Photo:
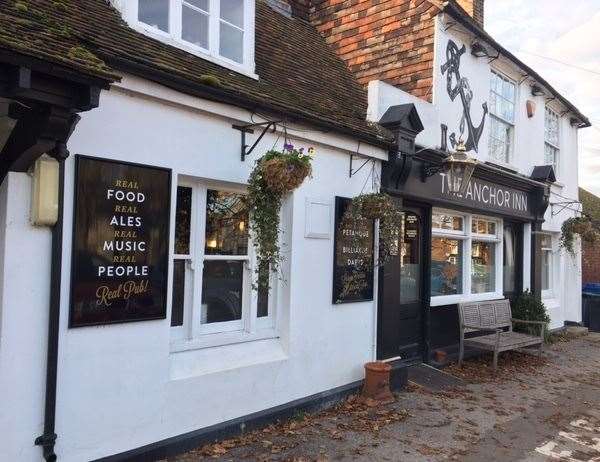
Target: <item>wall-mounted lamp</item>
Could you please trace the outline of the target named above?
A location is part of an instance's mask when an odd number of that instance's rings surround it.
[[[473,42],[471,46],[471,54],[476,57],[490,57],[489,52],[487,48],[480,42]]]
[[[468,156],[466,152],[466,148],[464,142],[461,140],[457,146],[456,151],[452,153],[444,160],[443,165],[448,178],[448,186],[449,192],[454,194],[463,195],[466,193],[468,186],[477,164],[477,160]]]
[[[544,96],[545,94],[544,90],[538,85],[534,84],[531,88],[531,92],[533,96]]]
[[[33,170],[33,186],[31,208],[31,220],[33,225],[40,226],[53,226],[57,223],[58,217],[59,175],[59,163],[54,159],[44,155],[36,160]]]
[[[476,159],[469,157],[466,152],[466,147],[463,140],[459,140],[456,150],[452,152],[442,161],[441,165],[424,167],[422,174],[422,181],[429,177],[439,173],[446,173],[448,180],[448,191],[453,194],[464,195],[466,192],[471,178],[478,163]]]

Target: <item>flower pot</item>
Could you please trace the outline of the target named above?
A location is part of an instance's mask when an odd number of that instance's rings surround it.
[[[262,176],[268,188],[275,193],[285,194],[294,190],[302,184],[306,177],[310,175],[311,171],[310,165],[291,161],[281,158],[273,158],[263,162],[261,166]]]
[[[390,375],[391,367],[389,364],[379,361],[375,362],[370,362],[365,364],[365,379],[362,391],[362,397],[386,402],[391,401],[395,398],[394,397],[390,390]]]
[[[447,358],[447,352],[443,350],[435,350],[434,353],[434,360],[438,363],[442,364],[446,362]]]

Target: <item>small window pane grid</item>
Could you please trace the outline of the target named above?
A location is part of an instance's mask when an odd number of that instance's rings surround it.
[[[229,333],[254,333],[259,329],[273,328],[273,290],[261,289],[256,292],[251,289],[254,272],[248,230],[248,214],[243,202],[243,193],[209,188],[199,183],[178,185],[175,219],[175,254],[173,258],[173,288],[171,321],[173,341],[192,341],[208,334]]]
[[[492,72],[490,86],[490,118],[489,157],[494,160],[504,163],[509,163],[513,142],[514,131],[515,113],[516,84],[498,73]]]
[[[502,279],[498,276],[503,274],[503,270],[498,266],[502,264],[502,236],[500,232],[502,228],[500,220],[484,217],[434,210],[432,215],[431,294],[432,300],[442,301],[443,297],[465,298],[487,294],[500,294],[502,290]],[[458,223],[461,225],[449,225]]]
[[[555,172],[557,172],[559,167],[560,139],[560,118],[558,114],[553,111],[547,106],[545,109],[545,128],[544,132],[545,136],[544,151],[544,163],[547,165],[553,165]]]
[[[184,42],[205,52],[223,58],[237,64],[244,64],[245,58],[245,26],[244,22],[245,10],[244,0],[138,0],[138,21],[172,37],[173,39]]]

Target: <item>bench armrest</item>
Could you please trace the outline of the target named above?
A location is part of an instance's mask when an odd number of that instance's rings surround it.
[[[528,324],[532,324],[543,325],[547,324],[546,322],[542,321],[520,320],[522,319],[511,318],[511,322],[515,323]]]
[[[465,328],[480,331],[485,331],[493,333],[499,333],[504,331],[502,329],[494,328],[489,328],[478,326],[474,326],[463,324],[462,327],[464,330]]]
[[[545,338],[545,332],[547,327],[547,323],[543,321],[534,321],[524,320],[513,318],[511,318],[511,322],[513,323],[524,324],[535,325],[539,325],[541,326],[540,333],[540,337],[543,341]]]

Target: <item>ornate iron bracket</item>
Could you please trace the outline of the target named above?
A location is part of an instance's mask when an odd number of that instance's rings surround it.
[[[266,122],[259,123],[240,125],[233,124],[232,127],[233,129],[241,131],[241,162],[245,161],[246,157],[250,155],[267,132],[271,127],[274,134],[277,124],[282,122],[280,121],[268,121]],[[246,143],[246,134],[253,134],[254,132],[253,128],[257,128],[258,127],[264,127],[262,132],[252,146],[250,148]]]
[[[441,165],[424,164],[421,170],[421,180],[422,182],[426,182],[427,178],[431,177],[444,171],[444,169],[442,165]]]
[[[351,178],[356,174],[366,165],[370,162],[374,162],[374,159],[370,158],[367,158],[355,171],[353,168],[353,161],[355,156],[352,154],[350,154],[349,176],[349,178]]]

